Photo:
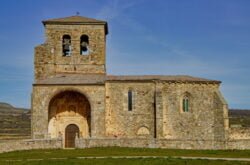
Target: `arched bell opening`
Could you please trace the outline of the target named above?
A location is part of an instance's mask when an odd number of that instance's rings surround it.
[[[81,137],[90,137],[91,135],[91,109],[90,104],[87,98],[82,94],[78,92],[72,91],[65,91],[58,94],[52,98],[49,105],[48,118],[48,133],[51,138],[60,138],[65,137],[66,133],[66,129],[65,128],[70,124],[74,124],[78,126],[79,127],[79,131],[78,136]]]
[[[89,55],[90,52],[89,47],[89,37],[86,35],[82,35],[80,39],[80,54],[83,55]]]
[[[71,36],[69,35],[63,35],[62,42],[62,50],[63,56],[71,56]]]

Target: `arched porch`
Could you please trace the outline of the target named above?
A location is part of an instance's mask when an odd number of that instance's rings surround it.
[[[78,137],[90,137],[91,135],[91,109],[90,104],[88,100],[85,95],[75,91],[64,91],[60,93],[55,95],[50,101],[49,105],[48,118],[48,133],[51,138],[64,138],[66,141],[66,128],[70,125],[76,125],[79,129]]]

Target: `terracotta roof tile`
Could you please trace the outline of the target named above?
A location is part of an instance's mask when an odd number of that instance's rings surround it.
[[[43,22],[44,24],[51,23],[61,23],[59,22],[64,23],[98,23],[105,24],[108,22],[104,21],[91,18],[84,17],[80,16],[71,16],[69,17],[60,18],[52,19],[44,20]]]
[[[108,26],[106,21],[99,20],[91,18],[89,18],[81,16],[69,16],[71,17],[58,18],[54,19],[50,19],[42,21],[42,22],[44,25],[49,24],[65,24],[69,25],[80,24],[98,24],[105,25],[105,30],[107,35],[108,33]]]
[[[135,75],[129,76],[131,75],[125,76],[127,75],[117,76],[109,75],[108,77],[107,75],[107,80],[110,81],[140,81],[151,80],[149,81],[156,80],[160,81],[177,82],[208,82],[219,83],[221,82],[216,80],[212,80],[196,77],[194,77],[186,75],[139,75],[133,76]]]

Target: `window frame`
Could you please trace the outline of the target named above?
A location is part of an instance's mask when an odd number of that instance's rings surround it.
[[[189,97],[188,96],[184,96],[182,100],[182,111],[185,112],[189,112],[190,109],[188,108],[190,107],[189,102]]]
[[[128,90],[127,96],[128,102],[127,100],[128,108],[127,106],[128,110],[129,111],[133,111],[133,91],[132,90]]]
[[[191,99],[192,101],[191,96],[188,92],[185,92],[182,96],[180,100],[180,107],[181,105],[180,112],[183,113],[190,113],[191,111]]]

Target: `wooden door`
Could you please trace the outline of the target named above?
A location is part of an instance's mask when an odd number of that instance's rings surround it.
[[[78,126],[75,125],[75,124],[71,124],[67,126],[65,130],[65,148],[74,148],[75,146],[75,140],[76,136],[79,136],[79,130]]]

